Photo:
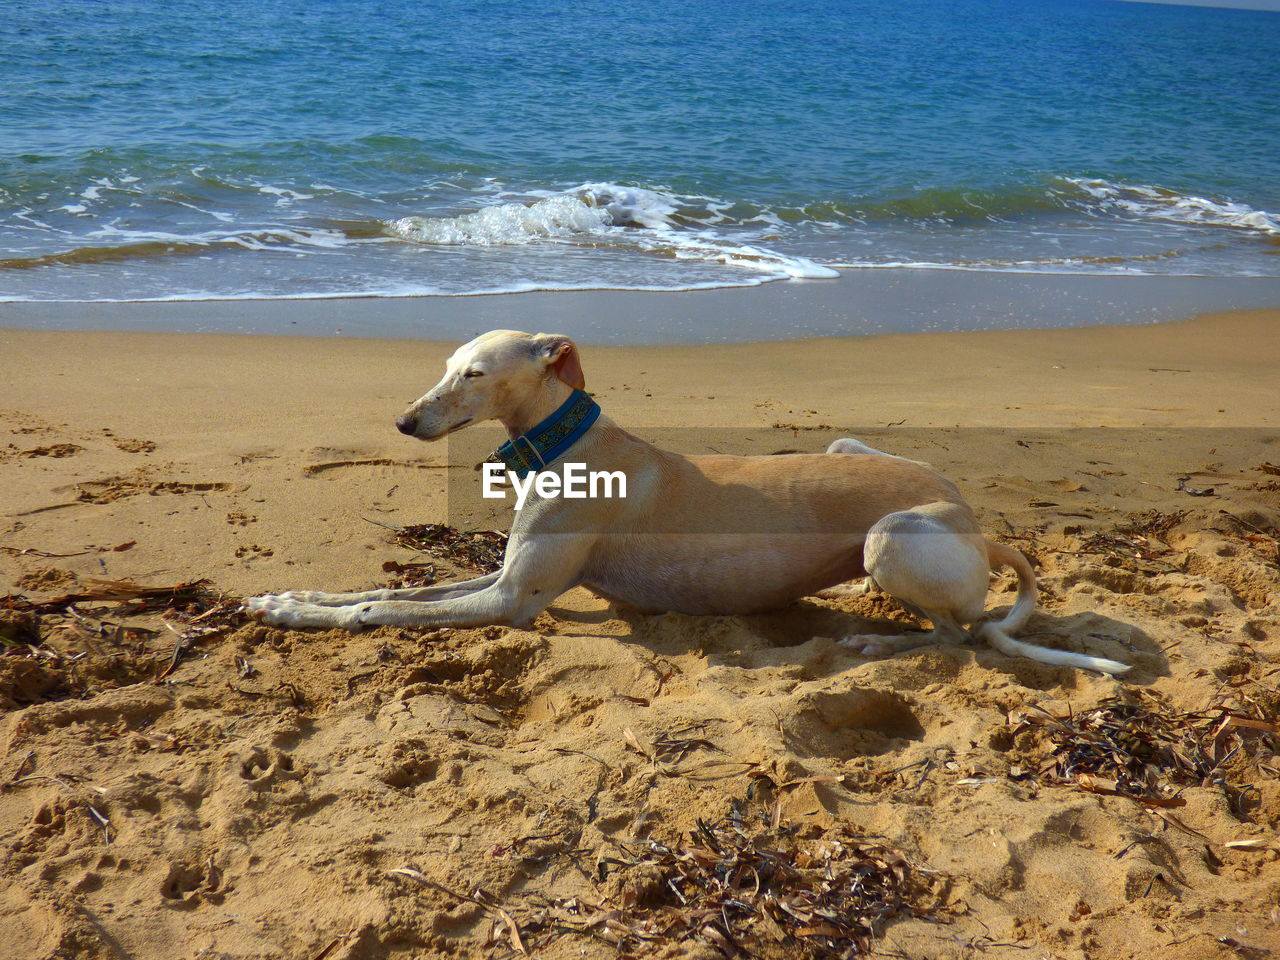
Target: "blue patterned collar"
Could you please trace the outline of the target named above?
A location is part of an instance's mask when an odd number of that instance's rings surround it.
[[[501,460],[509,471],[522,479],[530,472],[545,468],[562,455],[587,431],[600,415],[601,409],[591,396],[582,390],[574,390],[567,400],[553,413],[528,431],[501,445],[491,456],[491,460]]]

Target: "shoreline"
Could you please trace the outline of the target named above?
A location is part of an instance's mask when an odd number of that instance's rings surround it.
[[[149,331],[390,339],[463,340],[486,329],[513,325],[565,333],[588,345],[640,345],[759,342],[878,334],[1139,325],[1174,321],[1208,313],[1280,307],[1280,277],[1181,277],[1022,273],[990,271],[849,269],[833,280],[781,280],[752,286],[666,291],[594,289],[413,297],[368,296],[278,299],[0,302],[0,329]]]

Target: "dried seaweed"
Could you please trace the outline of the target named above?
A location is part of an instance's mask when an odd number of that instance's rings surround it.
[[[619,845],[597,860],[595,895],[557,900],[532,893],[501,905],[494,895],[474,885],[444,884],[411,867],[388,872],[482,909],[495,920],[489,946],[504,946],[508,955],[534,953],[567,936],[589,937],[611,943],[622,957],[647,957],[686,942],[707,945],[726,957],[783,957],[801,960],[849,960],[869,954],[884,922],[899,915],[945,919],[941,905],[947,878],[911,864],[903,854],[842,826],[824,828],[777,821],[763,810],[746,820],[735,803],[733,815],[713,823],[702,819],[677,842]]]
[[[719,747],[704,738],[685,738],[664,734],[651,741],[644,740],[629,727],[625,727],[623,731],[624,741],[636,752],[650,760],[654,768],[668,772],[682,761],[688,753],[696,749],[719,751]]]
[[[460,531],[443,524],[427,523],[401,527],[396,530],[395,542],[402,546],[485,573],[492,572],[502,567],[508,536],[501,531]]]
[[[211,583],[207,580],[184,582],[171,586],[149,587],[125,581],[85,579],[86,589],[38,601],[31,600],[22,595],[8,595],[0,598],[0,608],[42,614],[66,611],[75,604],[85,602],[123,603],[125,609],[119,612],[129,614],[167,610],[178,604],[197,604],[214,599],[208,588]]]
[[[1166,807],[1183,805],[1177,794],[1185,786],[1219,784],[1230,794],[1240,789],[1227,783],[1224,768],[1253,735],[1269,738],[1272,750],[1280,746],[1280,728],[1271,717],[1251,716],[1222,706],[1191,713],[1173,711],[1154,694],[1137,692],[1126,698],[1110,698],[1082,713],[1060,716],[1035,708],[1022,716],[1014,735],[1038,728],[1052,746],[1036,771],[1022,775],[1023,779],[1041,779],[1053,784],[1069,784],[1088,791],[1124,796],[1151,806]]]
[[[382,565],[382,572],[394,575],[389,579],[387,587],[395,589],[428,586],[434,584],[438,578],[435,564],[428,562],[419,562],[403,563],[393,560],[387,560]]]
[[[166,586],[146,586],[127,581],[86,579],[82,590],[36,601],[18,593],[0,597],[0,645],[7,647],[7,656],[59,666],[73,664],[90,655],[105,663],[130,663],[123,671],[136,682],[140,666],[158,682],[172,674],[186,654],[201,640],[222,634],[247,621],[239,601],[214,594],[207,579]],[[122,622],[128,618],[159,614],[162,624],[177,635],[164,667],[147,665],[156,651],[146,645],[159,631],[143,624]],[[75,638],[83,650],[71,655],[44,644],[51,628],[61,629]],[[64,681],[51,680],[45,685],[75,695],[88,691],[83,682]]]
[[[78,634],[94,639],[130,639],[154,633],[150,628],[113,622],[115,618],[159,614],[165,621],[189,624],[186,634],[205,634],[222,631],[248,621],[238,600],[222,596],[212,591],[208,580],[185,582],[170,586],[144,586],[128,581],[86,579],[84,590],[37,601],[20,594],[0,597],[0,610],[13,617],[27,616],[34,632],[40,624],[68,625]]]
[[[1107,565],[1149,572],[1162,572],[1182,569],[1161,558],[1169,556],[1173,551],[1168,541],[1169,533],[1187,518],[1189,511],[1177,511],[1167,514],[1157,510],[1150,510],[1130,515],[1110,533],[1094,532],[1084,536],[1077,551],[1054,550],[1050,552],[1082,556],[1103,556]]]
[[[620,855],[599,860],[600,900],[592,903],[583,898],[555,901],[523,920],[526,932],[581,933],[611,942],[624,955],[647,956],[668,945],[691,940],[711,945],[727,956],[777,955],[820,960],[865,956],[883,921],[898,915],[929,916],[936,914],[940,877],[912,866],[901,853],[873,842],[844,826],[822,829],[814,825],[772,827],[764,816],[754,825],[735,817],[712,823],[700,819],[682,842],[666,845],[652,840],[640,847],[621,847]]]
[[[1125,522],[1117,527],[1119,532],[1133,537],[1141,542],[1145,542],[1148,538],[1157,540],[1167,546],[1170,532],[1190,516],[1190,511],[1182,510],[1167,513],[1154,509],[1129,514]]]
[[[1216,491],[1214,487],[1200,488],[1193,488],[1188,485],[1191,479],[1190,475],[1178,478],[1176,491],[1180,492],[1184,492],[1193,497],[1212,497],[1216,496]]]
[[[464,892],[434,881],[418,870],[411,868],[398,868],[387,871],[390,875],[408,878],[425,887],[442,892],[459,900],[474,904],[497,918],[505,930],[508,944],[516,952],[522,955],[529,954],[522,939],[520,925],[510,913],[497,904],[493,896],[478,888],[474,888],[472,892]]]

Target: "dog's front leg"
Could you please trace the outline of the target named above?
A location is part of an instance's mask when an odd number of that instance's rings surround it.
[[[558,596],[582,580],[584,564],[594,538],[580,535],[547,534],[513,541],[508,549],[506,564],[491,586],[461,596],[431,601],[377,600],[346,606],[324,606],[281,597],[256,598],[251,612],[270,624],[288,627],[334,628],[356,631],[372,626],[422,627],[528,623]]]
[[[372,626],[428,627],[439,626],[471,626],[518,622],[526,605],[520,591],[512,589],[512,584],[495,584],[487,588],[455,599],[430,601],[377,600],[342,606],[325,606],[279,597],[256,598],[252,612],[268,623],[281,627],[343,629],[356,632]]]
[[[491,585],[499,578],[500,570],[479,577],[457,582],[416,588],[380,589],[350,593],[331,593],[316,591],[290,591],[280,594],[265,595],[246,599],[243,607],[250,613],[256,613],[263,609],[266,601],[286,600],[321,606],[347,606],[368,602],[394,600],[403,601],[431,601],[451,599],[475,592]]]

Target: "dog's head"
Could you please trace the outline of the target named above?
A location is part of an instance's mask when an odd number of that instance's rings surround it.
[[[529,333],[497,329],[484,334],[459,348],[447,361],[445,374],[438,384],[395,419],[400,432],[424,440],[434,440],[474,423],[496,418],[506,423],[519,422],[523,411],[539,408],[550,391],[564,392],[561,383],[580,390],[585,383],[576,345],[567,336]]]

